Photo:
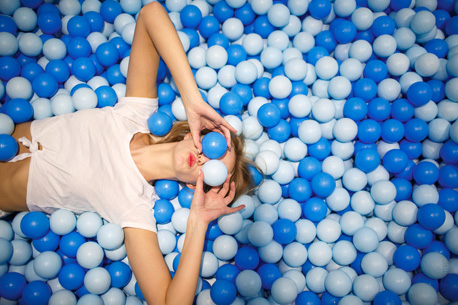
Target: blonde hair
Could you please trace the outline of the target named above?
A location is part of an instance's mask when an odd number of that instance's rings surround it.
[[[232,133],[231,134],[231,148],[235,153],[235,163],[234,168],[231,173],[232,175],[230,180],[235,183],[235,196],[233,201],[237,200],[240,195],[251,192],[254,188],[253,180],[250,171],[249,166],[257,167],[253,162],[244,155],[244,140],[243,136],[238,136]],[[158,137],[151,134],[150,137],[150,144],[170,143],[182,141],[190,131],[190,129],[187,121],[179,121],[173,125],[171,131],[166,135],[162,137]],[[201,132],[204,135],[210,132],[208,129]],[[205,188],[209,190],[209,187]]]

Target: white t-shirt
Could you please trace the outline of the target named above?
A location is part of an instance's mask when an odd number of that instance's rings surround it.
[[[146,122],[150,116],[158,107],[158,99],[137,98],[129,97],[120,99],[114,107],[83,110],[46,119],[33,121],[31,127],[32,144],[41,144],[42,149],[32,153],[27,190],[27,203],[29,210],[50,213],[57,209],[62,208],[78,213],[89,211],[97,212],[105,219],[122,227],[134,227],[156,232],[156,224],[152,208],[158,198],[153,187],[142,177],[131,156],[129,145],[134,133],[150,133]]]

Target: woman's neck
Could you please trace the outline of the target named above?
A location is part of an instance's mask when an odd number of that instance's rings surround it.
[[[145,180],[150,181],[161,179],[169,179],[173,180],[176,179],[173,164],[173,153],[176,143],[166,143],[151,145],[149,142],[149,135],[145,134],[135,134],[130,144],[130,149],[132,157],[138,169],[145,179]]]

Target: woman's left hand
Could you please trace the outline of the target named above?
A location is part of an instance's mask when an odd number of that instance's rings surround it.
[[[227,142],[227,146],[230,147],[231,145],[231,139],[230,132],[236,133],[237,131],[222,117],[208,104],[202,100],[202,102],[198,103],[188,103],[186,110],[191,134],[195,145],[200,152],[202,152],[202,149],[200,141],[200,134],[203,129],[207,129],[213,131],[217,131],[221,133],[225,136]]]
[[[218,186],[214,187],[209,191],[206,194],[203,189],[203,181],[204,175],[202,171],[201,171],[198,178],[191,206],[191,212],[196,212],[200,220],[207,224],[221,216],[239,211],[245,207],[244,205],[233,208],[227,206],[233,201],[235,193],[235,187],[234,182],[230,183],[230,174],[227,178],[222,187]]]

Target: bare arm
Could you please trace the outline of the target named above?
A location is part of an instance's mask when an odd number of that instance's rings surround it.
[[[157,97],[156,79],[160,57],[164,60],[171,73],[179,91],[185,107],[194,141],[197,148],[201,148],[199,135],[202,129],[208,129],[218,131],[224,134],[230,147],[230,131],[236,132],[234,128],[221,117],[213,108],[203,101],[187,58],[178,35],[167,13],[160,3],[154,1],[142,8],[137,19],[135,34],[131,50],[127,80],[126,96]]]
[[[145,230],[132,228],[125,228],[125,243],[130,264],[137,279],[139,285],[146,300],[150,305],[163,304],[193,304],[200,269],[206,230],[210,222],[222,215],[238,211],[244,207],[243,205],[236,208],[231,208],[227,206],[232,200],[235,193],[234,184],[229,185],[229,176],[220,191],[217,186],[205,194],[203,190],[203,174],[201,173],[198,179],[187,224],[186,236],[178,268],[173,279],[164,261],[160,251],[156,233]],[[229,195],[225,196],[230,189]]]

